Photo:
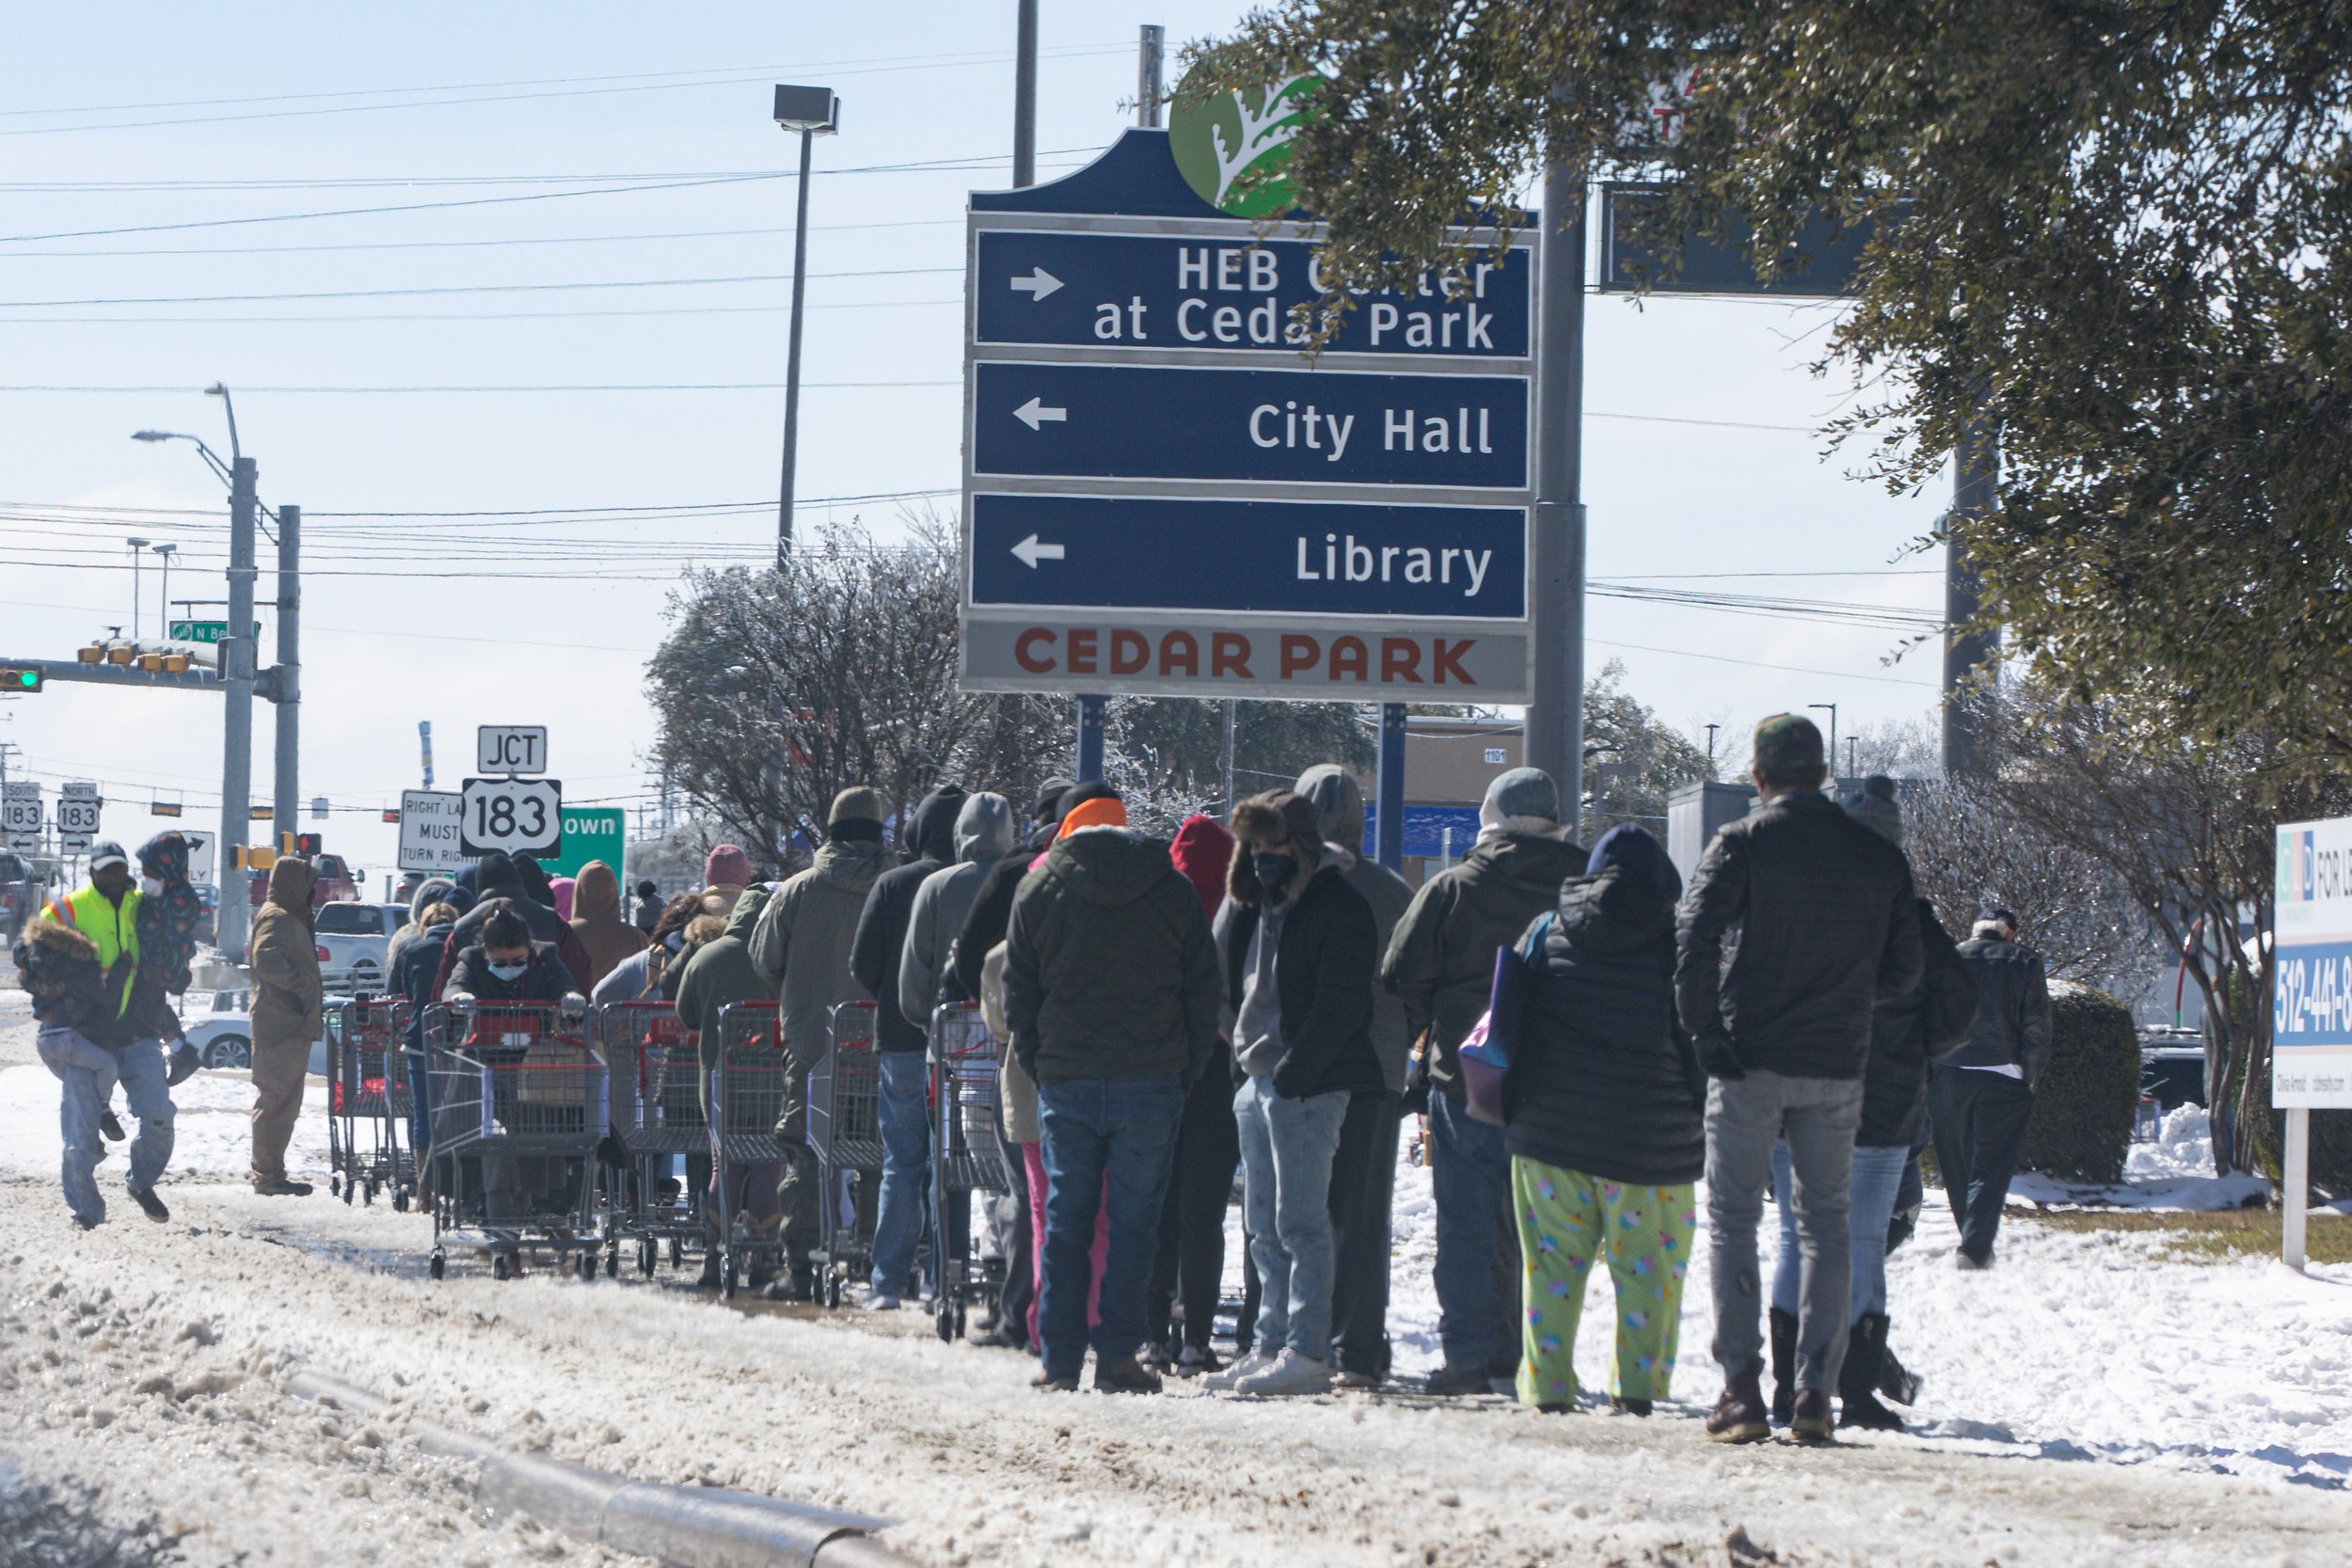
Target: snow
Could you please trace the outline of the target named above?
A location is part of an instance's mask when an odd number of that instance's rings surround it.
[[[198,1177],[242,1179],[250,1170],[250,1112],[255,1100],[248,1072],[205,1069],[173,1087],[175,1145],[169,1174],[179,1180]],[[0,1068],[0,1168],[55,1174],[61,1146],[58,1083],[46,1067],[34,1063]],[[324,1181],[329,1170],[326,1083],[314,1077],[307,1083],[304,1110],[288,1150],[287,1169],[295,1179]],[[108,1174],[119,1175],[127,1145],[108,1145],[113,1154],[100,1164],[102,1189]],[[119,1090],[114,1104],[126,1131],[135,1136],[136,1127]]]
[[[2066,1181],[2037,1173],[2022,1173],[2011,1182],[2010,1199],[2058,1209],[2093,1207],[2164,1212],[2220,1210],[2267,1204],[2274,1189],[2265,1178],[2246,1174],[2215,1176],[2209,1118],[2205,1107],[2186,1104],[2162,1116],[2156,1139],[2131,1144],[2122,1182],[2115,1184]]]
[[[510,1565],[617,1560],[515,1521],[484,1521],[453,1471],[400,1440],[401,1418],[362,1421],[286,1399],[282,1377],[307,1366],[380,1392],[423,1418],[644,1480],[739,1487],[893,1518],[884,1541],[925,1565],[1275,1565],[1583,1562],[1754,1568],[1752,1541],[1788,1568],[1865,1562],[1942,1568],[2341,1561],[2352,1505],[2352,1270],[2297,1275],[2259,1260],[2192,1264],[2165,1255],[2160,1235],[2057,1232],[2013,1218],[1993,1273],[1954,1273],[1952,1228],[1935,1199],[1891,1271],[1896,1345],[1927,1381],[1916,1436],[1860,1436],[1830,1451],[1706,1446],[1692,1418],[1714,1392],[1703,1248],[1690,1294],[1676,1401],[1655,1419],[1536,1417],[1502,1401],[1430,1402],[1406,1389],[1295,1402],[1232,1401],[1181,1384],[1157,1400],[1038,1396],[1026,1359],[937,1342],[921,1315],[716,1304],[664,1275],[583,1284],[545,1269],[500,1286],[468,1255],[453,1255],[447,1281],[424,1278],[427,1220],[328,1199],[261,1199],[243,1187],[243,1078],[208,1072],[182,1086],[183,1151],[165,1187],[175,1223],[151,1227],[119,1203],[115,1224],[73,1233],[55,1191],[55,1086],[43,1069],[0,1068],[0,1461],[53,1483],[89,1483],[122,1519],[154,1514],[194,1562]],[[1399,1169],[1394,1331],[1400,1372],[1436,1364],[1428,1177]],[[1588,1316],[1579,1370],[1602,1386],[1607,1309]],[[296,1146],[316,1170],[326,1140],[315,1103]],[[122,1176],[119,1156],[100,1168],[111,1198]]]

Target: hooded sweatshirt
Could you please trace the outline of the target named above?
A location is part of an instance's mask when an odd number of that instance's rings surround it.
[[[1308,768],[1296,782],[1295,792],[1315,803],[1327,861],[1339,866],[1342,878],[1367,901],[1374,917],[1378,953],[1385,953],[1413,897],[1413,889],[1399,874],[1359,852],[1364,839],[1366,810],[1360,785],[1355,776],[1341,765],[1326,764]],[[1412,1032],[1403,1002],[1375,981],[1370,1036],[1389,1089],[1401,1094],[1406,1085]]]
[[[452,879],[433,878],[421,882],[415,891],[410,901],[408,921],[396,930],[387,944],[386,972],[388,976],[405,949],[422,934],[420,923],[422,913],[436,902],[450,901],[450,895],[457,891],[457,885]]]
[[[932,1008],[942,1000],[941,984],[957,937],[988,872],[1015,845],[1017,826],[1010,802],[1001,795],[983,791],[967,797],[956,817],[954,829],[954,864],[928,875],[916,889],[898,972],[897,1005],[908,1022],[927,1028]]]
[[[770,1001],[775,995],[771,982],[752,959],[752,938],[764,910],[771,901],[770,889],[763,885],[747,889],[739,899],[723,935],[704,944],[686,961],[676,992],[676,1014],[683,1027],[697,1032],[700,1062],[707,1068],[717,1065],[722,1050],[721,1014],[733,1004]]]
[[[447,988],[449,974],[458,953],[479,940],[478,932],[493,901],[502,898],[510,901],[528,923],[532,940],[552,942],[573,981],[573,989],[584,994],[592,990],[590,958],[577,933],[556,914],[550,903],[530,892],[533,884],[545,885],[544,875],[528,856],[518,860],[495,851],[476,863],[475,904],[465,912],[443,945],[443,955],[433,993],[439,996]]]
[[[1180,1074],[1190,1083],[1214,1052],[1219,1010],[1217,962],[1198,894],[1161,847],[1120,828],[1090,828],[1063,837],[1021,882],[1010,918],[1005,973],[1006,1010],[1023,1063],[1041,1085],[1084,1079]]]
[[[184,1031],[168,996],[184,993],[192,983],[192,962],[206,911],[189,879],[190,847],[185,835],[169,830],[152,836],[136,853],[142,872],[160,885],[141,897],[135,920],[139,957],[126,1015],[134,1026],[133,1037],[184,1038]]]
[[[932,791],[919,802],[913,816],[909,838],[915,859],[882,873],[872,885],[856,927],[850,958],[851,972],[866,993],[887,1004],[877,1008],[876,1037],[878,1050],[890,1053],[923,1050],[927,1037],[926,1026],[911,1022],[898,1005],[900,964],[917,891],[930,876],[950,864],[955,856],[955,826],[967,795],[952,783]]]
[[[611,865],[597,859],[583,865],[573,883],[573,913],[569,923],[588,955],[591,968],[590,991],[623,960],[645,948],[646,936],[623,919],[618,879]]]
[[[264,902],[256,915],[252,929],[250,970],[253,983],[250,1021],[253,1048],[298,1046],[306,1051],[320,1036],[322,990],[314,933],[311,895],[314,879],[311,862],[296,856],[278,859],[270,870]]]
[[[888,851],[880,841],[832,838],[818,847],[811,866],[784,882],[761,911],[750,940],[751,958],[782,1004],[785,1043],[803,1067],[820,1060],[829,1049],[832,1007],[869,997],[850,971],[850,947],[869,891],[888,863]]]

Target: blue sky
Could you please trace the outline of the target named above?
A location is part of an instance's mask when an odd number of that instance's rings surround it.
[[[788,171],[794,149],[767,119],[771,82],[821,82],[841,93],[844,132],[818,149],[812,218],[801,497],[949,489],[957,482],[962,198],[1009,182],[1012,5],[981,5],[46,8],[14,17],[0,85],[0,656],[56,657],[132,613],[126,535],[181,544],[172,596],[219,597],[222,521],[107,510],[218,507],[219,489],[191,449],[126,440],[143,426],[191,431],[226,451],[218,404],[199,388],[226,380],[266,499],[307,508],[305,794],[373,808],[416,784],[416,722],[434,721],[442,780],[463,772],[477,722],[545,722],[568,800],[638,798],[652,725],[640,688],[670,581],[689,560],[738,559],[771,539],[783,396],[778,391],[324,392],[268,388],[780,382],[793,182],[712,177]],[[1805,374],[1830,320],[1822,309],[1744,302],[1594,300],[1588,327],[1586,468],[1595,578],[1931,609],[1937,559],[1894,559],[1933,522],[1941,494],[1892,500],[1804,431],[1837,406],[1842,386]],[[1886,669],[1898,632],[1595,598],[1588,662],[1624,657],[1638,695],[1685,727],[1835,700],[1846,723],[1928,712],[1933,673],[1917,654]],[[203,826],[217,813],[219,705],[209,699],[68,687],[0,705],[0,733],[38,778],[102,780],[110,835],[144,837],[151,798],[182,798]],[[1159,22],[1180,41],[1231,27],[1239,6],[1045,3],[1040,99],[1041,176],[1075,166],[1130,120],[1136,24]],[[672,506],[742,502],[738,510],[660,519],[389,517],[381,514]],[[367,866],[389,865],[390,829],[339,811],[326,831]],[[859,515],[888,535],[898,501],[808,505],[802,517]],[[284,214],[451,202],[411,211],[244,223]],[[530,577],[530,571],[601,571],[599,581]],[[871,166],[959,161],[979,166],[882,171]]]

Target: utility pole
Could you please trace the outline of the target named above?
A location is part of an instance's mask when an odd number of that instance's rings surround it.
[[[1585,552],[1586,519],[1581,495],[1585,245],[1585,178],[1582,170],[1553,160],[1546,168],[1543,198],[1535,397],[1538,420],[1536,496],[1533,545],[1534,667],[1524,734],[1524,761],[1552,776],[1564,806],[1571,811],[1581,799]]]
[[[1999,456],[1997,431],[1980,420],[1965,427],[1954,455],[1954,499],[1947,531],[1945,657],[1942,676],[1942,761],[1947,779],[1980,771],[1979,739],[1968,705],[1968,689],[1979,669],[1998,659],[1998,634],[1962,630],[1976,618],[1980,605],[1979,577],[1967,562],[1959,537],[1963,523],[1989,515],[1996,502]]]
[[[785,422],[778,514],[777,563],[782,570],[790,553],[793,536],[799,410],[813,139],[816,135],[833,135],[838,130],[839,102],[829,88],[778,85],[774,87],[773,117],[779,127],[800,136],[793,269],[788,333]]]
[[[1229,698],[1223,701],[1222,709],[1220,770],[1224,813],[1229,819],[1236,804],[1235,751],[1237,721],[1237,702]]]
[[[1159,129],[1162,124],[1164,41],[1164,28],[1158,24],[1142,24],[1139,31],[1137,105],[1137,125],[1146,129]]]
[[[299,786],[300,664],[299,647],[300,594],[299,564],[301,509],[292,504],[278,507],[277,581],[277,665],[270,674],[269,697],[276,704],[275,729],[274,829],[280,842],[295,831]]]
[[[1377,755],[1375,842],[1375,861],[1391,871],[1402,870],[1406,784],[1405,773],[1408,711],[1403,703],[1381,705]],[[1360,845],[1345,846],[1352,852],[1360,852]]]
[[[237,452],[232,418],[228,626],[218,651],[224,688],[224,736],[221,832],[215,864],[220,882],[219,949],[231,963],[240,960],[250,916],[246,879],[234,871],[235,850],[248,842],[252,715],[257,651],[252,632],[255,579],[255,518],[259,472],[255,461]]]
[[[1012,183],[1014,188],[1027,188],[1035,183],[1035,130],[1037,88],[1038,0],[1018,0],[1016,21],[1015,95]]]
[[[1016,18],[1015,98],[1013,150],[1013,187],[1025,188],[1036,183],[1035,166],[1038,29],[1038,0],[1018,0]],[[1081,694],[1075,697],[1075,753],[1073,776],[1080,783],[1101,780],[1104,771],[1106,698],[1098,694]],[[1139,51],[1139,80],[1144,57],[1151,53],[1150,29]],[[1137,110],[1137,124],[1144,124],[1145,108],[1139,101]],[[1156,90],[1139,93],[1139,97],[1156,103]]]

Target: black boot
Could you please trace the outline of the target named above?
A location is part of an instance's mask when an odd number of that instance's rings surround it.
[[[1881,1347],[1881,1360],[1876,1390],[1885,1398],[1897,1403],[1908,1406],[1915,1403],[1921,1387],[1921,1379],[1899,1362],[1890,1346],[1883,1343]]]
[[[1772,1370],[1774,1386],[1771,1404],[1771,1420],[1777,1425],[1788,1426],[1791,1421],[1796,1392],[1794,1375],[1799,1321],[1794,1315],[1772,1307],[1769,1312]]]
[[[1889,1321],[1884,1313],[1864,1314],[1852,1326],[1847,1354],[1839,1377],[1840,1426],[1872,1430],[1899,1432],[1904,1430],[1900,1418],[1878,1401],[1875,1390],[1883,1362]]]

